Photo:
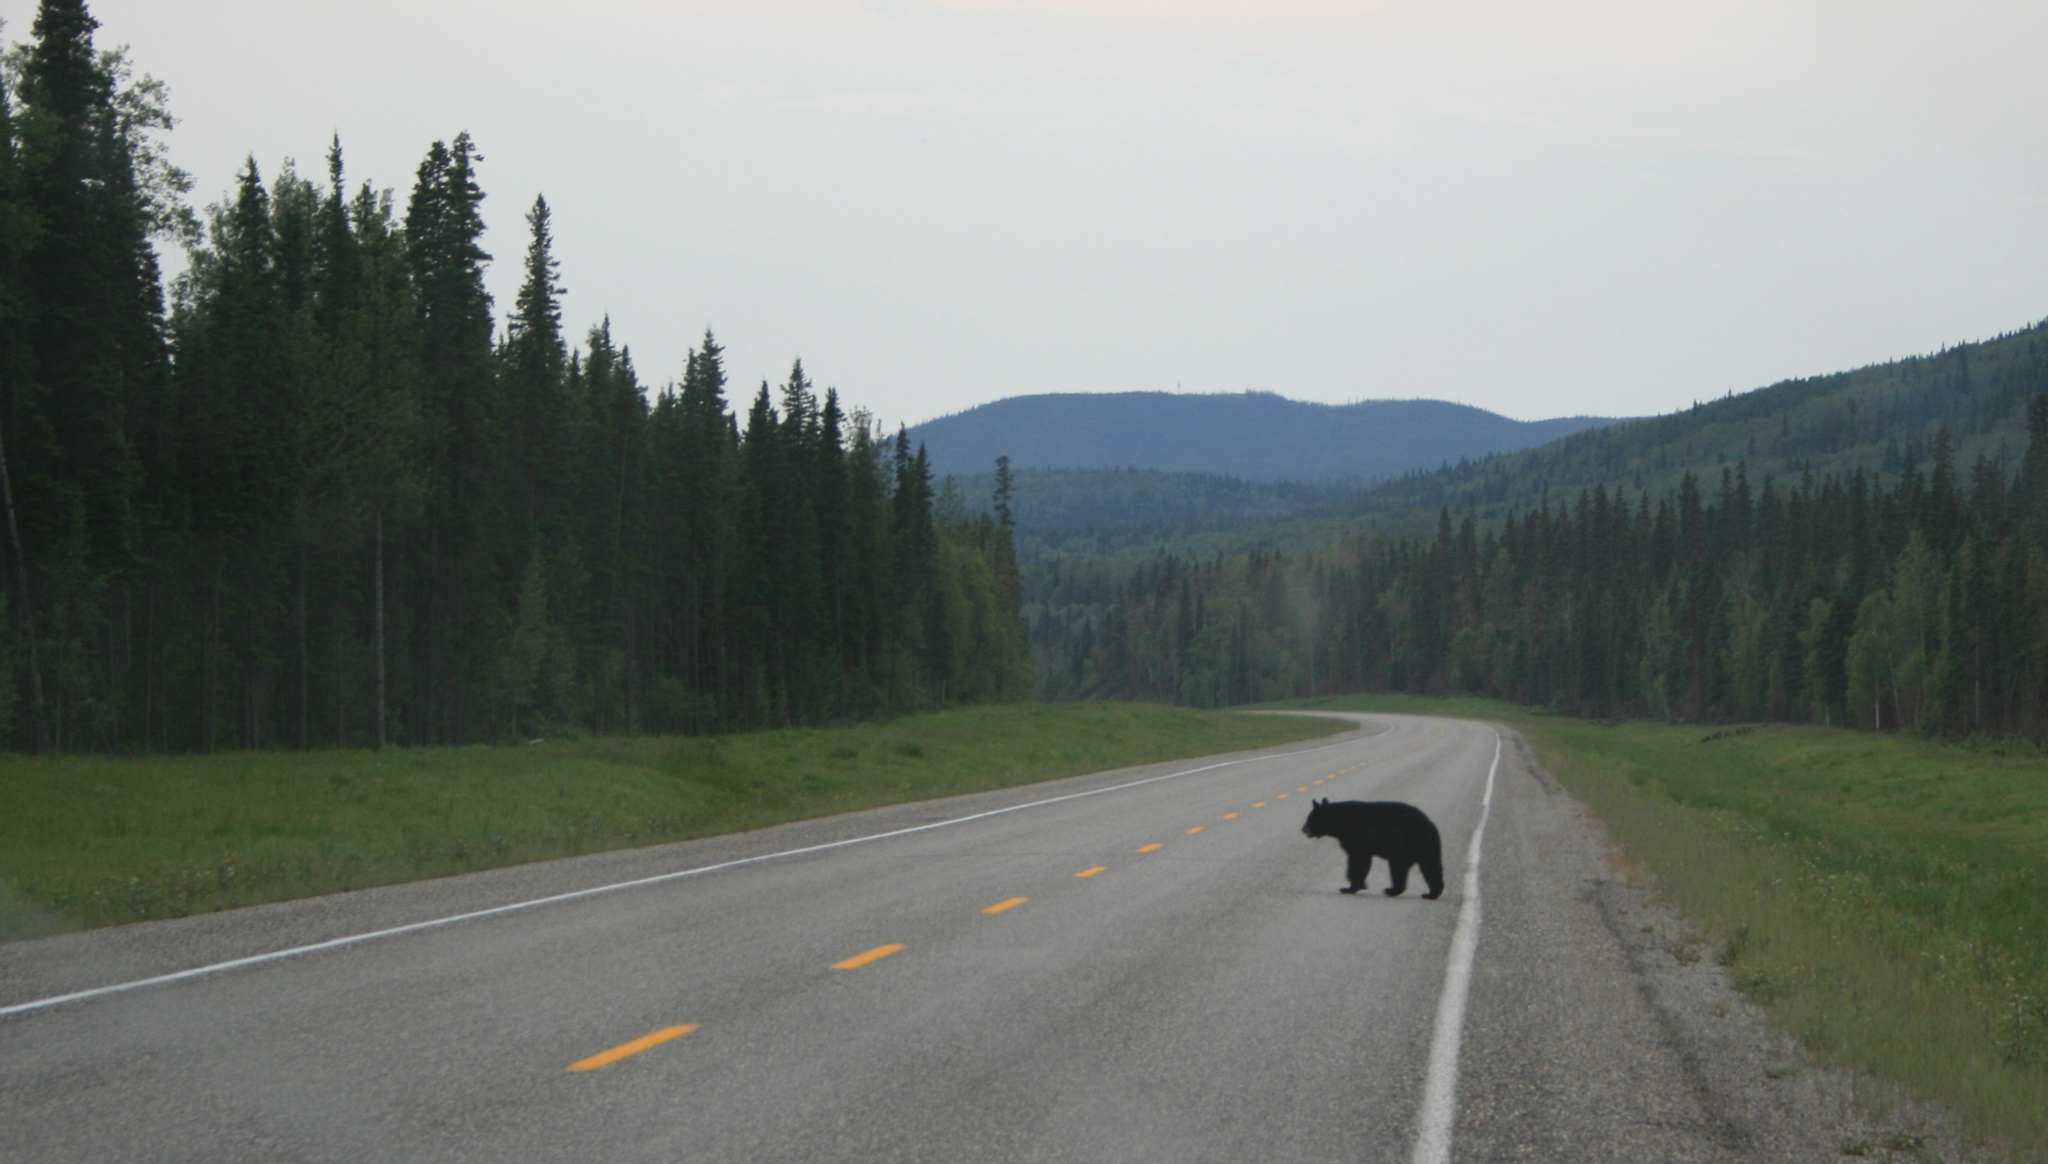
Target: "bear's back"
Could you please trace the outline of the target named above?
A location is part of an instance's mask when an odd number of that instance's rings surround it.
[[[1400,802],[1370,802],[1346,801],[1329,803],[1319,806],[1318,823],[1328,835],[1341,838],[1348,835],[1370,840],[1401,841],[1415,843],[1436,839],[1437,830],[1424,812],[1412,805]]]

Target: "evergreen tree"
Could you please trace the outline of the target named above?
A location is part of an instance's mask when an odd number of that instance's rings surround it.
[[[550,211],[544,198],[538,195],[526,218],[531,236],[525,260],[525,276],[508,323],[501,359],[505,389],[501,397],[509,419],[506,435],[519,451],[506,462],[505,492],[517,500],[526,547],[571,537],[567,512],[573,503],[572,476],[579,464],[580,420],[572,408],[566,379],[567,351],[561,333],[560,297],[564,290],[558,280],[558,264],[553,256]]]
[[[28,306],[20,451],[16,472],[46,504],[23,515],[31,547],[68,538],[88,538],[88,559],[101,570],[122,564],[134,548],[133,504],[140,471],[129,417],[145,396],[160,390],[164,368],[159,285],[148,219],[116,100],[115,81],[92,42],[97,25],[81,0],[43,0],[33,27],[35,40],[21,68],[19,127],[28,164],[24,192],[39,227],[21,265],[22,299]]]
[[[2033,397],[2027,412],[2028,447],[2023,459],[2015,494],[2015,506],[2023,524],[2028,544],[2037,552],[2048,553],[2048,391]]]
[[[409,713],[418,739],[433,741],[466,739],[479,727],[475,677],[486,673],[506,605],[508,567],[527,558],[505,536],[500,492],[504,411],[494,391],[491,302],[482,279],[489,256],[481,249],[483,195],[474,175],[475,151],[465,132],[450,145],[436,141],[419,167],[406,214],[404,236],[419,324],[419,350],[428,441],[425,477],[431,484],[424,510],[424,528],[414,531],[406,555],[412,562]]]
[[[26,412],[35,398],[26,391],[28,312],[23,264],[40,231],[40,221],[26,197],[24,168],[16,133],[12,79],[0,73],[0,506],[4,506],[8,551],[12,569],[2,585],[13,586],[16,597],[7,610],[13,641],[22,643],[30,693],[30,739],[37,752],[48,748],[37,626],[14,488],[17,470],[9,467],[8,449],[19,437]],[[0,696],[12,706],[15,700],[15,667],[0,668]]]
[[[127,606],[145,529],[146,421],[161,415],[165,369],[161,294],[153,248],[153,191],[136,167],[153,159],[148,134],[164,125],[160,87],[148,79],[124,89],[125,61],[92,45],[97,24],[78,0],[45,0],[33,25],[34,43],[17,56],[16,99],[9,118],[10,207],[4,223],[14,315],[0,415],[18,539],[13,547],[33,686],[48,690],[32,699],[33,733],[40,744],[63,748],[118,739],[126,703],[123,676],[95,664],[109,636],[120,640],[126,623],[110,622],[107,602]],[[152,177],[175,183],[179,173],[164,166]]]

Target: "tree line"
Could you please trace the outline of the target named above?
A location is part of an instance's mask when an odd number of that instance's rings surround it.
[[[36,750],[166,751],[498,741],[567,730],[708,732],[861,718],[1020,695],[1030,682],[1007,501],[980,515],[934,483],[925,453],[814,386],[799,361],[779,387],[762,383],[741,416],[728,402],[723,352],[708,330],[677,381],[650,395],[606,321],[573,346],[565,337],[549,205],[532,203],[521,289],[501,328],[486,288],[479,154],[466,134],[431,146],[402,205],[392,190],[347,186],[338,139],[319,182],[286,166],[267,183],[251,158],[230,198],[195,217],[182,203],[191,181],[164,159],[164,87],[92,44],[96,23],[79,0],[43,0],[29,42],[8,55],[0,112],[0,484],[6,512],[0,655],[0,746]],[[185,245],[189,264],[164,295],[156,243]]]
[[[1062,695],[1149,696],[1208,706],[1354,690],[1484,694],[1594,717],[1652,717],[1686,721],[1772,720],[1969,735],[2048,737],[2048,394],[2026,406],[2027,445],[2016,461],[1980,455],[1964,474],[1948,429],[1937,430],[1926,463],[1909,443],[1895,476],[1852,471],[1751,483],[1745,463],[1725,467],[1711,490],[1690,471],[1661,499],[1597,486],[1553,503],[1548,497],[1482,530],[1475,516],[1440,509],[1435,536],[1352,540],[1334,548],[1292,555],[1163,556],[1131,574],[1093,617],[1048,617],[1061,609],[1085,610],[1087,595],[1066,595],[1071,607],[1037,606],[1033,632],[1048,677]]]

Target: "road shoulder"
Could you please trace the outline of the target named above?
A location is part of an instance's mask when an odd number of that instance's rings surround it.
[[[1699,938],[1620,863],[1591,814],[1542,769],[1523,738],[1503,726],[1504,752],[1483,881],[1485,913],[1467,1027],[1453,1158],[1467,1160],[1838,1161],[1844,1146],[1872,1139],[1840,1099],[1837,1082],[1813,1068],[1799,1047],[1733,990]]]

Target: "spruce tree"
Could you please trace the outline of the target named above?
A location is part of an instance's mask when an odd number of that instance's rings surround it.
[[[700,348],[690,352],[677,405],[678,434],[673,479],[677,525],[674,550],[682,593],[680,628],[686,689],[692,694],[689,710],[691,733],[705,730],[731,706],[727,651],[729,643],[725,598],[727,536],[733,523],[731,464],[736,441],[724,394],[723,350],[707,328]]]
[[[482,725],[476,678],[489,670],[506,611],[516,596],[510,575],[526,558],[506,535],[497,483],[503,479],[503,411],[494,389],[491,302],[482,278],[490,256],[481,249],[483,193],[473,172],[477,157],[467,132],[448,143],[435,142],[419,167],[407,208],[404,234],[419,325],[419,351],[428,442],[424,476],[431,484],[422,528],[414,532],[407,556],[414,561],[410,659],[412,737],[421,741],[465,740]]]
[[[2048,555],[2048,391],[2033,396],[2027,414],[2028,447],[2023,457],[2019,478],[2015,487],[2017,511],[2029,545],[2038,552]]]
[[[559,544],[569,533],[570,483],[578,463],[579,423],[570,406],[566,383],[567,353],[562,337],[558,264],[553,255],[550,210],[544,198],[537,196],[525,219],[531,233],[524,264],[525,277],[508,320],[502,360],[507,430],[517,452],[506,458],[504,488],[519,507],[521,544],[529,550],[550,539]]]
[[[18,473],[41,503],[23,514],[33,557],[36,544],[74,537],[87,538],[89,559],[98,570],[118,567],[134,551],[134,503],[140,477],[130,416],[161,386],[165,366],[161,330],[161,295],[147,217],[115,99],[115,83],[92,43],[97,24],[81,0],[43,0],[20,78],[22,137],[34,163],[25,175],[25,194],[40,226],[21,266],[21,293],[28,310]]]
[[[28,201],[16,132],[11,78],[0,73],[0,506],[4,506],[8,553],[12,566],[2,585],[11,586],[15,594],[7,609],[13,641],[25,644],[25,662],[28,673],[30,744],[39,753],[48,747],[38,629],[14,487],[18,469],[10,468],[8,450],[20,437],[24,412],[31,402],[26,393],[28,318],[23,262],[40,231],[40,221]],[[11,700],[15,678],[10,670],[0,674],[0,686]]]

